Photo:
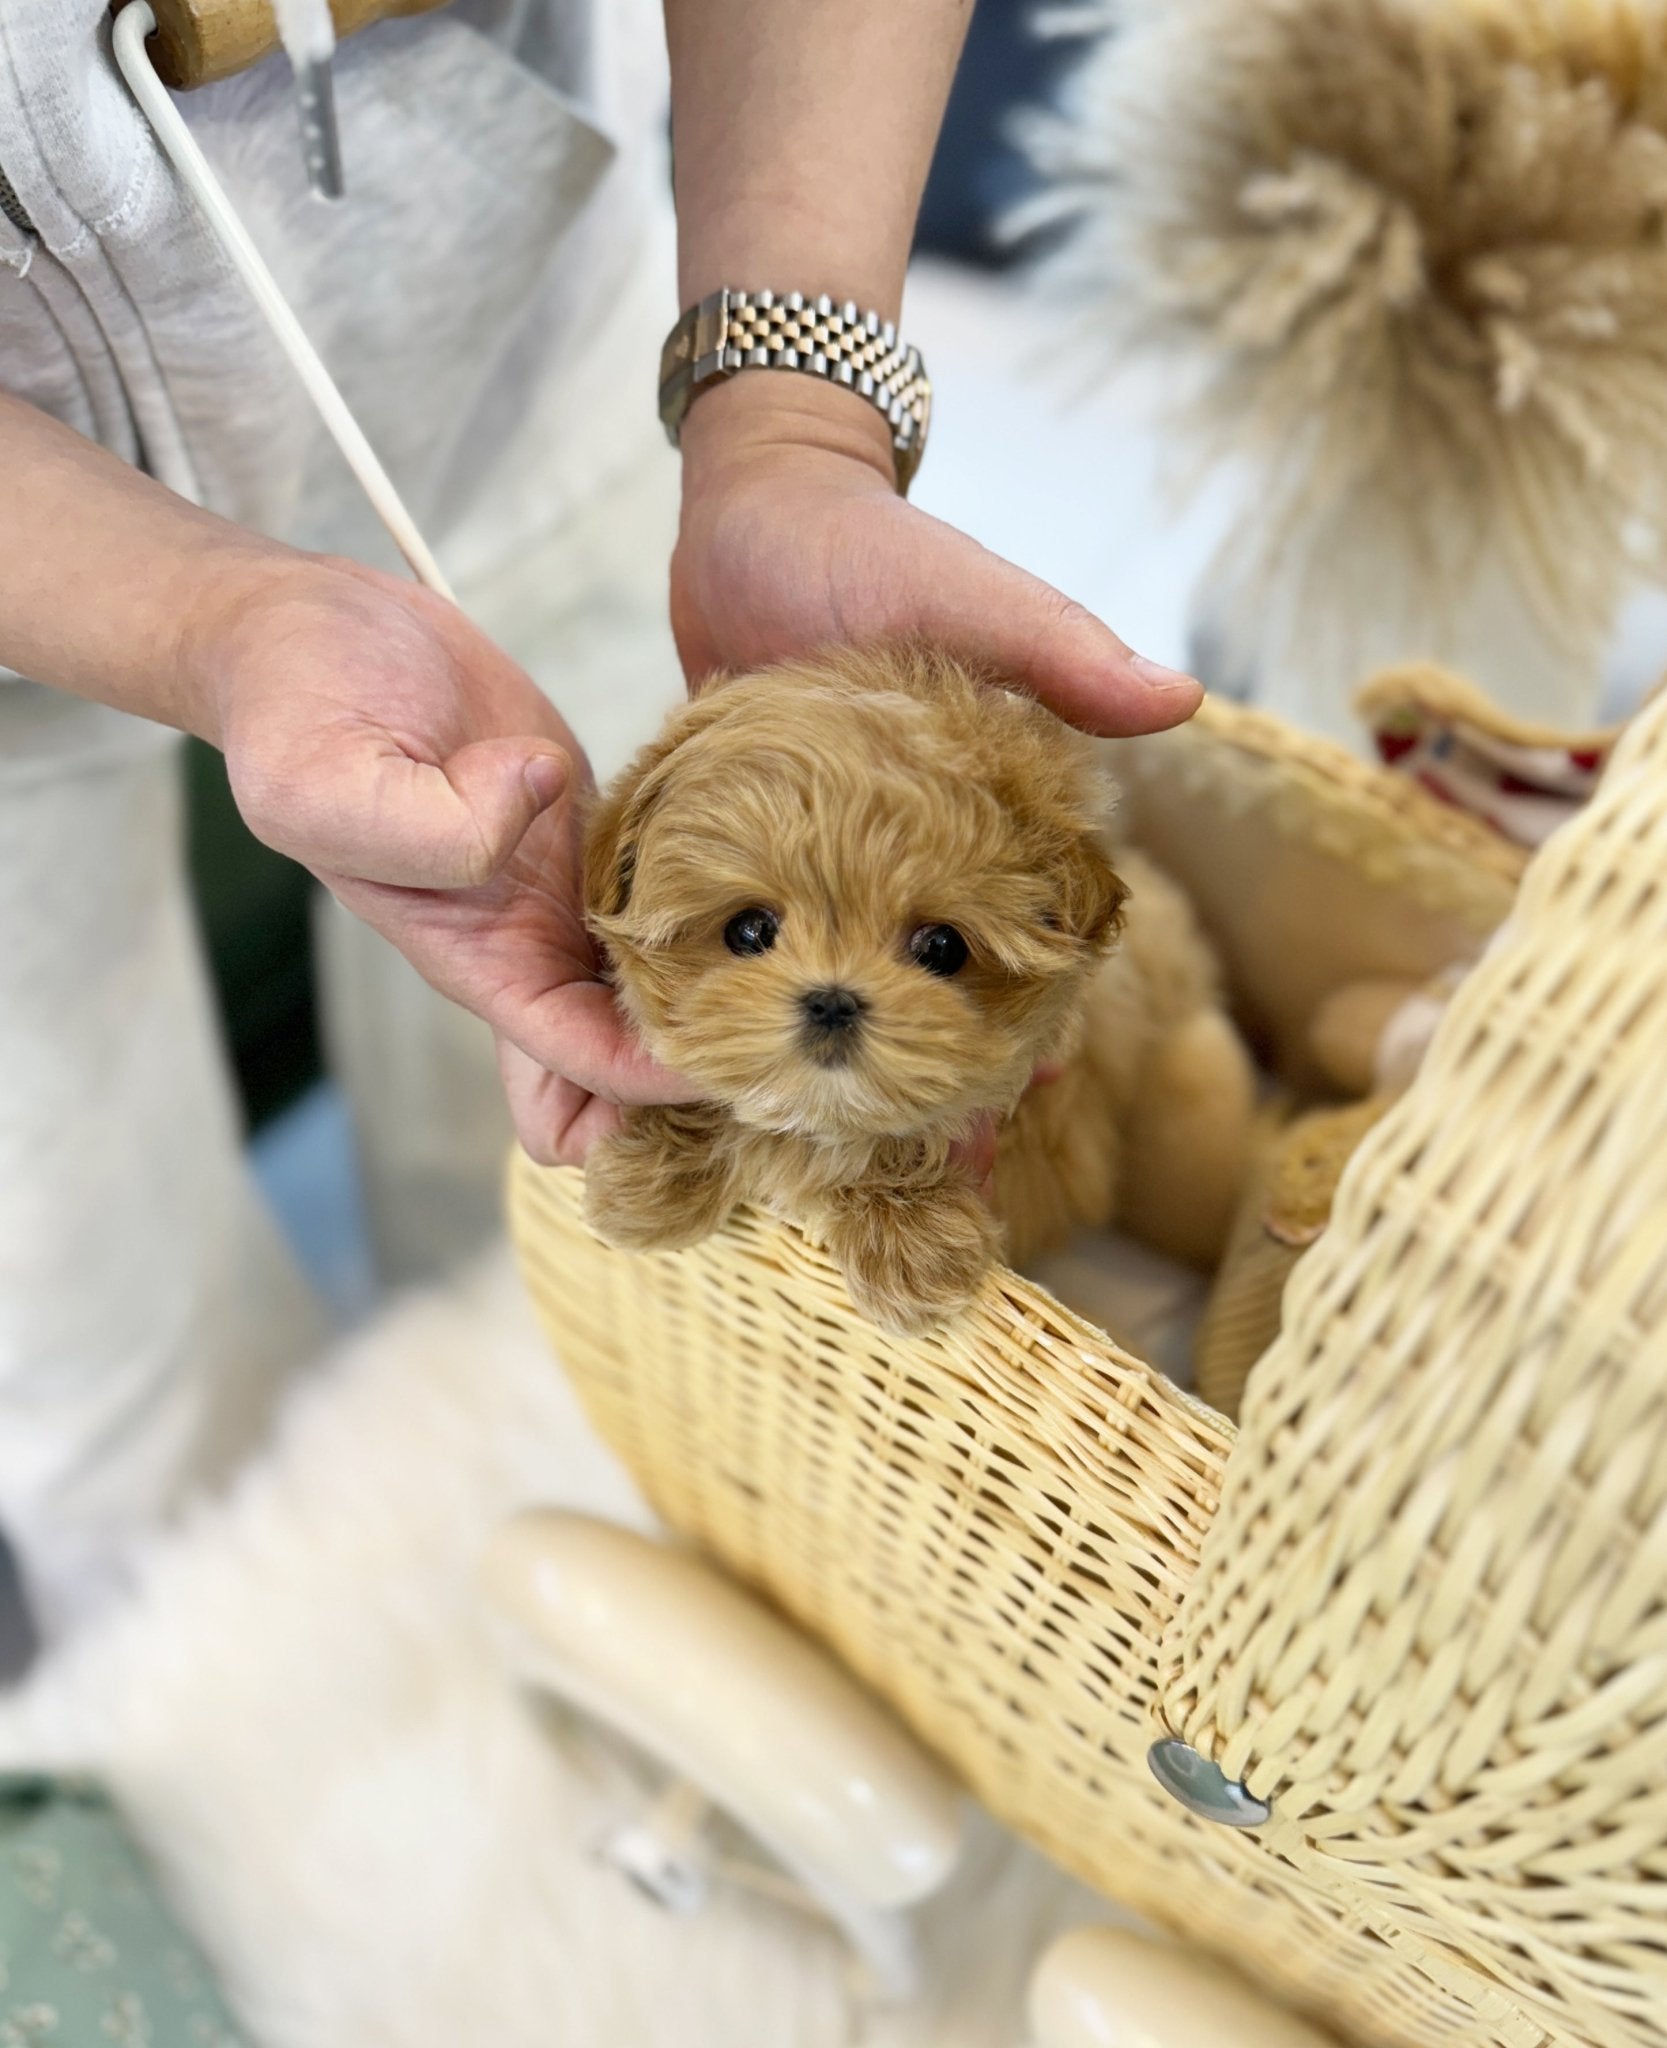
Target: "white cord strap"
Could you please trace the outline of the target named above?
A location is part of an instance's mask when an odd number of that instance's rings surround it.
[[[148,0],[132,0],[115,18],[113,37],[117,64],[161,144],[250,290],[325,425],[414,575],[429,589],[456,602],[443,573],[331,377],[290,308],[149,60],[144,44],[156,25]]]

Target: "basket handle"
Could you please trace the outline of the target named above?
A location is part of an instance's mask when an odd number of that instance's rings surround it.
[[[1158,1713],[1164,1729],[1314,1843],[1346,1833],[1342,1816],[1464,1807],[1468,1828],[1523,1797],[1521,1775],[1488,1767],[1535,1739],[1600,1748],[1667,1707],[1667,1655],[1644,1644],[1667,1530],[1667,698],[1658,697],[1633,722],[1592,801],[1532,861],[1512,916],[1454,1001],[1413,1086],[1349,1162],[1328,1228],[1286,1290],[1282,1334],[1257,1365],[1198,1572],[1166,1634]]]

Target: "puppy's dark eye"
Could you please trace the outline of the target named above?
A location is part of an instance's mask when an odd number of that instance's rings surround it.
[[[969,949],[963,937],[954,927],[942,924],[924,926],[915,931],[909,942],[909,950],[913,959],[930,973],[945,978],[953,977],[965,966],[969,957]]]
[[[724,932],[724,942],[731,952],[739,956],[751,956],[765,954],[774,946],[779,930],[779,921],[775,913],[767,909],[754,907],[740,912],[727,923]]]

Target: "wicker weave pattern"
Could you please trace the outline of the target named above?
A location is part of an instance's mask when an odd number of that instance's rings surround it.
[[[1282,1298],[1289,1278],[1305,1247],[1286,1244],[1267,1233],[1265,1215],[1271,1161],[1263,1160],[1247,1181],[1215,1287],[1193,1345],[1194,1382],[1200,1395],[1224,1414],[1237,1418],[1250,1371],[1280,1327]]]
[[[910,1344],[883,1339],[851,1310],[836,1272],[793,1230],[754,1215],[682,1255],[632,1256],[601,1247],[579,1220],[580,1177],[518,1162],[512,1171],[511,1218],[534,1301],[594,1420],[669,1523],[829,1643],[957,1767],[984,1802],[1100,1890],[1222,1953],[1365,2048],[1537,2048],[1547,2037],[1460,1971],[1457,1989],[1442,1986],[1420,1950],[1394,1948],[1357,1901],[1340,1902],[1250,1840],[1193,1821],[1161,1795],[1145,1769],[1162,1637],[1212,1516],[1232,1433],[1224,1422],[1014,1275],[1000,1275],[961,1324]]]
[[[1221,1508],[1175,1634],[1163,1705],[1167,1722],[1278,1805],[1280,1850],[1327,1883],[1363,1878],[1384,1917],[1406,1936],[1453,1947],[1493,1975],[1558,2038],[1625,2048],[1667,2043],[1667,1112],[1667,706],[1654,705],[1623,743],[1594,805],[1535,859],[1508,931],[1456,1000],[1411,1091],[1349,1165],[1329,1229],[1291,1283],[1282,1337],[1255,1370]]]

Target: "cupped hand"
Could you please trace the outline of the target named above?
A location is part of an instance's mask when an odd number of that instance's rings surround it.
[[[431,984],[493,1026],[518,1135],[537,1159],[572,1163],[613,1121],[615,1103],[688,1100],[691,1092],[635,1044],[601,975],[582,912],[580,803],[590,772],[574,736],[530,678],[448,603],[416,587],[352,564],[313,557],[274,557],[271,572],[239,586],[235,603],[209,604],[182,642],[200,732],[223,748],[236,801],[255,836],[310,868],[349,909],[390,939]]]
[[[1201,697],[1198,683],[1138,656],[1081,605],[896,495],[888,427],[867,402],[802,376],[768,371],[736,379],[700,397],[683,423],[684,487],[681,531],[672,567],[672,621],[689,681],[839,645],[909,637],[930,640],[1033,693],[1069,722],[1101,736],[1162,730],[1190,717]]]

